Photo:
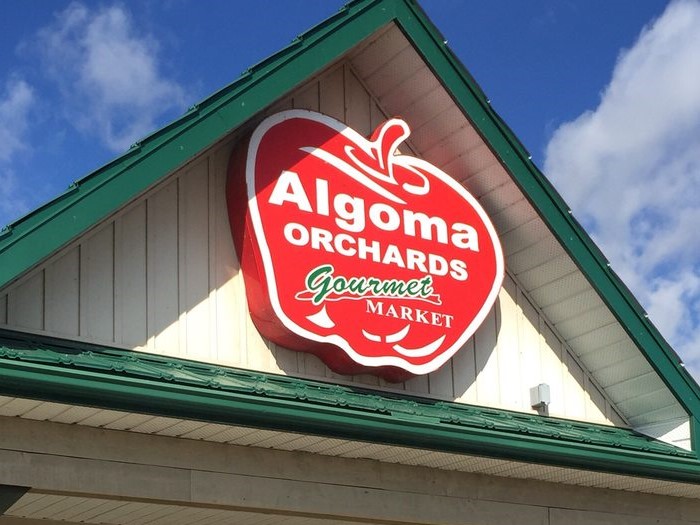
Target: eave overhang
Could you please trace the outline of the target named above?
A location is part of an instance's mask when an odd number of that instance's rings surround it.
[[[331,384],[199,363],[190,361],[7,331],[0,331],[0,395],[225,424],[460,454],[480,456],[537,464],[700,484],[700,461],[695,453],[653,439],[629,429],[569,421],[488,408],[395,395]]]

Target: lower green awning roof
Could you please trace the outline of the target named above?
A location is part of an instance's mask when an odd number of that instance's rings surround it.
[[[697,454],[651,438],[629,429],[415,397],[227,367],[5,330],[0,330],[0,395],[11,396],[273,430],[284,431],[557,466],[696,483],[700,483],[700,463]]]

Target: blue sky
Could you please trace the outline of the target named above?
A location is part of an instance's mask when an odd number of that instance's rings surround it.
[[[700,0],[561,0],[496,0],[489,2],[458,0],[423,0],[422,5],[454,51],[478,81],[496,108],[547,174],[666,336],[696,375],[700,374],[700,155]],[[289,43],[294,37],[341,8],[342,0],[259,0],[253,3],[231,0],[148,0],[91,2],[4,0],[0,36],[0,225],[5,224],[63,191],[67,186],[125,150],[132,142],[183,113],[187,107],[238,77],[243,70]]]

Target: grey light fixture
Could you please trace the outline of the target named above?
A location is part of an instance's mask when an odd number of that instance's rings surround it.
[[[548,415],[548,406],[551,400],[550,395],[550,389],[549,385],[545,383],[542,383],[530,389],[530,397],[531,407],[536,410],[541,415]]]

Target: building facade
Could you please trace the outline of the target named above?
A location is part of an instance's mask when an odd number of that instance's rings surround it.
[[[699,388],[601,254],[421,10],[412,0],[357,0],[172,123],[0,234],[0,524],[88,523],[133,524],[335,524],[358,523],[472,524],[700,523]],[[468,191],[490,219],[504,255],[503,280],[479,325],[446,361],[429,373],[394,373],[360,362],[358,370],[327,367],[326,346],[313,353],[287,347],[263,335],[250,291],[258,281],[247,279],[241,253],[248,238],[233,227],[231,217],[242,212],[226,196],[246,186],[245,174],[230,167],[268,117],[303,114],[292,109],[330,117],[366,138],[386,120],[399,115],[411,130],[394,155],[430,163]],[[280,203],[299,199],[292,183],[281,191]],[[278,266],[300,264],[291,255]],[[405,320],[411,329],[420,324],[415,316]]]

